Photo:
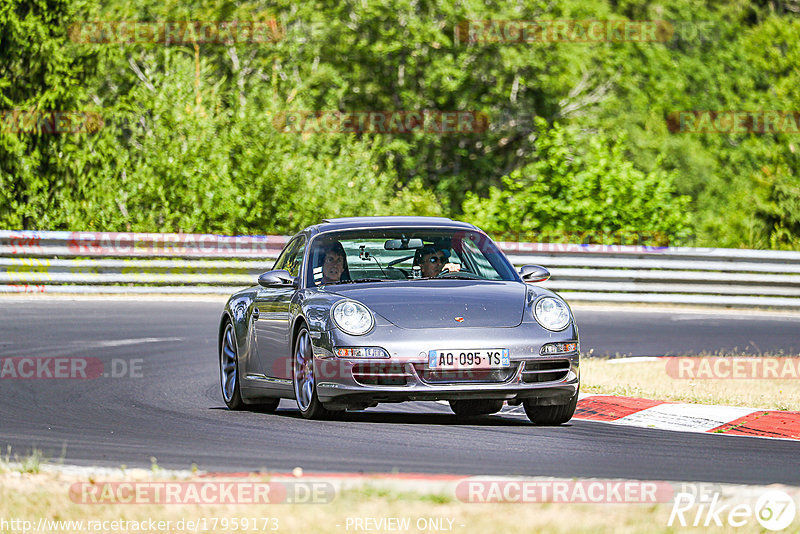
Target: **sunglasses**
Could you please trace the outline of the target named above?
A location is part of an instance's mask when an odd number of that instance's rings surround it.
[[[427,260],[428,262],[433,263],[445,263],[447,259],[443,256],[433,256]]]

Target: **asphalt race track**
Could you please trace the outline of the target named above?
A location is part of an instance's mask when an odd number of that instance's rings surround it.
[[[7,298],[0,300],[0,358],[32,356],[79,356],[102,359],[105,372],[129,375],[117,378],[0,380],[0,452],[25,454],[34,446],[51,456],[71,465],[148,466],[153,456],[162,467],[229,471],[256,470],[285,471],[301,465],[306,471],[410,472],[684,480],[741,483],[784,483],[800,485],[800,470],[786,467],[796,465],[800,444],[788,441],[663,431],[580,421],[554,428],[532,426],[523,415],[508,412],[466,424],[456,422],[448,407],[435,403],[388,405],[348,415],[341,421],[305,421],[289,401],[284,401],[276,414],[226,411],[219,392],[215,335],[222,303],[191,300],[30,300]],[[575,312],[581,332],[584,353],[641,356],[738,350],[798,353],[800,316],[759,315],[751,318],[728,312],[618,312],[580,308]]]

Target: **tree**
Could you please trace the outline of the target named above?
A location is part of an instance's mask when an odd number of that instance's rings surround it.
[[[80,177],[71,171],[64,156],[81,150],[86,133],[60,135],[52,133],[53,112],[85,111],[89,84],[97,66],[97,55],[92,50],[73,46],[68,37],[68,26],[85,5],[82,1],[62,0],[10,0],[0,4],[0,105],[4,116],[0,138],[0,226],[14,228],[48,227],[53,225],[51,215],[59,211],[66,196],[85,185]],[[20,125],[20,116],[33,117],[33,121],[23,119]]]
[[[517,233],[539,235],[543,232],[566,241],[579,241],[619,243],[621,234],[635,234],[643,237],[647,244],[659,245],[678,244],[689,236],[687,209],[688,197],[674,195],[674,175],[659,169],[647,173],[635,168],[625,155],[623,141],[611,142],[602,134],[591,134],[557,124],[550,126],[541,118],[537,122],[538,134],[533,162],[503,177],[503,187],[491,187],[487,198],[469,192],[464,204],[465,216],[489,232],[497,234]]]

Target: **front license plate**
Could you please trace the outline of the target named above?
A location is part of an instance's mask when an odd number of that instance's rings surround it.
[[[462,350],[429,350],[428,368],[434,370],[486,369],[505,368],[510,367],[509,354],[509,349],[466,349]]]

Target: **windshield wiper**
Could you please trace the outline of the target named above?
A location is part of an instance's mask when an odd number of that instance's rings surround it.
[[[363,279],[347,280],[342,280],[328,284],[328,285],[341,284],[366,283],[369,282],[380,282],[389,281],[388,279],[376,278],[361,278]]]
[[[484,278],[480,276],[473,274],[459,274],[456,272],[452,273],[446,273],[439,276],[433,277],[429,279],[452,279],[475,280],[484,280]]]

